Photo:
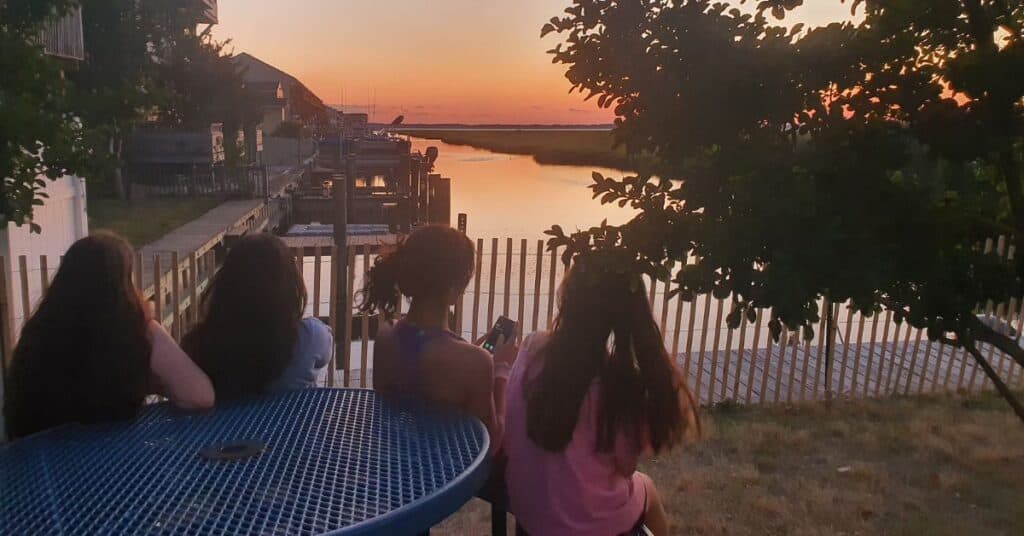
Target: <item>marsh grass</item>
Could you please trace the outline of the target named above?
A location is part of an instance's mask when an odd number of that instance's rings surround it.
[[[468,146],[502,153],[530,155],[540,164],[596,166],[629,171],[655,171],[657,161],[646,154],[630,158],[623,147],[614,147],[614,140],[610,131],[595,130],[414,130],[398,132],[422,138],[439,140],[447,144]]]
[[[746,409],[733,406],[714,409],[705,414],[706,439],[688,450],[670,453],[644,463],[641,469],[652,475],[663,495],[676,534],[1023,534],[1024,522],[1024,427],[995,395],[969,399],[950,397],[893,399],[836,405],[831,411],[820,405]],[[439,534],[489,534],[489,507],[476,500],[440,526]]]

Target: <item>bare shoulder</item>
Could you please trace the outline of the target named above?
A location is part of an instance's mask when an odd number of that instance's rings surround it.
[[[397,343],[394,338],[394,327],[387,323],[381,323],[380,327],[377,331],[377,335],[374,339],[374,362],[386,366],[389,364],[389,360],[397,355]]]
[[[536,331],[525,336],[521,345],[521,351],[534,351],[542,347],[547,342],[550,337],[550,331]]]
[[[455,361],[453,370],[464,370],[468,374],[474,376],[490,376],[492,373],[493,362],[491,355],[484,349],[467,342],[457,341],[452,346],[450,356]]]

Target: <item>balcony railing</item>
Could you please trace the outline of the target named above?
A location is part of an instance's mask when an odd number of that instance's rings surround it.
[[[193,0],[192,3],[197,10],[195,23],[199,24],[218,24],[218,5],[217,0]]]
[[[81,7],[74,7],[63,17],[47,22],[40,34],[40,39],[47,54],[57,57],[79,61],[84,60],[84,46]]]

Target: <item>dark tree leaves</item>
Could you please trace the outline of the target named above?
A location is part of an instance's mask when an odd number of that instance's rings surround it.
[[[785,328],[813,336],[822,296],[868,315],[888,308],[896,321],[925,329],[933,340],[954,333],[959,340],[981,340],[976,314],[987,303],[1003,303],[1020,296],[1024,259],[1024,201],[1021,171],[1024,157],[1024,6],[1021,2],[966,2],[925,0],[848,2],[859,19],[820,27],[787,26],[786,16],[804,3],[798,0],[764,0],[751,10],[712,0],[576,0],[563,16],[552,19],[541,32],[558,34],[563,42],[551,52],[575,90],[615,105],[617,140],[631,151],[655,156],[659,162],[660,181],[645,173],[616,179],[594,174],[591,189],[599,201],[637,208],[640,213],[625,225],[601,227],[599,238],[587,232],[570,240],[554,239],[576,254],[615,249],[640,273],[655,274],[668,262],[689,262],[672,280],[682,300],[708,293],[735,301],[728,325],[771,309],[768,328],[777,339]],[[1015,260],[1006,260],[1010,245],[1016,248]],[[1007,242],[985,242],[1004,234]],[[1013,357],[1024,365],[1024,352]]]

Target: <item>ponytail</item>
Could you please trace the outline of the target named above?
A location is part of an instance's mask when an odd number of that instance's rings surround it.
[[[374,266],[367,271],[359,312],[366,314],[378,313],[392,319],[398,311],[400,302],[403,295],[413,299],[442,300],[462,293],[473,274],[474,249],[471,241],[462,233],[449,227],[433,225],[419,228],[398,244],[394,252],[376,257]]]
[[[360,314],[372,314],[376,312],[382,314],[387,318],[392,318],[397,311],[401,297],[399,282],[403,245],[399,244],[397,249],[392,253],[376,257],[374,264],[366,274],[366,282],[362,291],[362,302],[359,307]]]

